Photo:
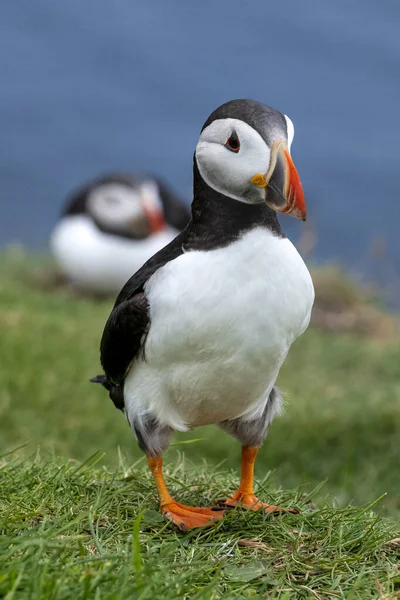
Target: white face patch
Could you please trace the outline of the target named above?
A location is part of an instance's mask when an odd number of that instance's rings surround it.
[[[101,223],[105,226],[116,228],[126,228],[130,221],[143,217],[143,209],[140,203],[139,195],[137,191],[124,185],[117,183],[108,183],[99,186],[90,192],[87,201],[87,205],[90,213]]]
[[[287,125],[287,132],[288,142],[287,140],[288,145],[289,153],[290,151],[291,145],[293,141],[294,137],[294,127],[293,123],[290,118],[286,115],[284,115]]]
[[[251,183],[252,177],[258,173],[267,173],[270,161],[270,149],[258,132],[242,120],[228,118],[214,121],[202,131],[196,149],[196,159],[201,176],[210,187],[223,194],[245,203],[252,204],[262,203],[265,198],[265,191]],[[238,152],[231,151],[224,145],[234,132],[240,143],[240,148]]]

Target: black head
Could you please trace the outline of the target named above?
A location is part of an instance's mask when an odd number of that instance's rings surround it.
[[[252,100],[243,99],[230,101],[217,108],[208,118],[203,126],[195,153],[195,166],[200,176],[207,186],[219,194],[247,205],[267,205],[275,211],[286,213],[296,217],[305,218],[305,210],[304,197],[299,177],[290,155],[290,148],[294,133],[294,128],[290,119],[278,111],[268,106]]]
[[[288,141],[289,147],[293,139],[294,131],[293,124],[290,119],[278,111],[266,105],[256,101],[248,99],[236,99],[227,102],[213,111],[204,124],[201,131],[208,127],[213,121],[221,119],[236,119],[245,122],[252,128],[259,133],[262,138],[270,147],[273,143],[275,136],[285,137]]]

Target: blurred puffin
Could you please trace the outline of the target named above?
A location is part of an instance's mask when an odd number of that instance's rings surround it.
[[[269,425],[281,407],[281,395],[275,384],[281,366],[293,341],[307,329],[314,299],[314,288],[308,269],[295,248],[283,233],[275,213],[280,212],[305,220],[305,202],[300,179],[289,152],[295,129],[290,119],[276,110],[252,100],[233,100],[216,109],[204,123],[194,155],[194,192],[191,221],[185,230],[147,262],[127,283],[120,293],[106,324],[101,342],[101,362],[105,372],[91,380],[104,384],[116,406],[124,412],[141,448],[145,453],[158,490],[162,513],[183,531],[215,522],[221,518],[225,507],[239,506],[254,510],[262,509],[268,513],[286,509],[261,502],[253,492],[253,472],[256,455],[266,436]],[[215,423],[242,443],[241,477],[238,489],[222,503],[222,509],[186,506],[176,501],[170,494],[163,479],[161,455],[169,445],[170,432]]]
[[[101,293],[117,293],[135,271],[141,267],[148,258],[171,241],[190,221],[190,210],[176,195],[172,193],[164,182],[157,178],[139,179],[127,174],[110,174],[90,182],[80,189],[70,198],[60,219],[52,233],[50,241],[51,248],[57,262],[64,275],[73,283],[85,289]]]

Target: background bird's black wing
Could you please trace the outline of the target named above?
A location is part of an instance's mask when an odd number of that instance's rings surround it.
[[[110,397],[117,408],[123,409],[124,405],[123,392],[123,383],[127,372],[133,360],[137,359],[143,352],[145,338],[150,326],[149,307],[147,298],[144,292],[144,285],[153,274],[160,268],[183,253],[182,245],[187,235],[183,231],[176,238],[147,261],[127,282],[118,296],[113,309],[106,323],[101,342],[100,349],[101,363],[105,373],[90,380],[95,383],[100,383],[109,391]]]

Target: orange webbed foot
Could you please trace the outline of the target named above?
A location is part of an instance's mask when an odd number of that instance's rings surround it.
[[[174,501],[166,504],[161,507],[162,514],[168,519],[178,526],[181,531],[186,532],[192,529],[199,528],[205,526],[210,526],[214,525],[221,520],[225,512],[223,508],[207,508],[187,506]]]
[[[237,491],[230,497],[225,500],[217,500],[216,504],[223,507],[230,508],[239,507],[255,511],[262,510],[263,508],[266,514],[275,513],[273,514],[285,513],[298,514],[298,510],[294,509],[287,509],[280,506],[272,505],[262,502],[253,494]]]

